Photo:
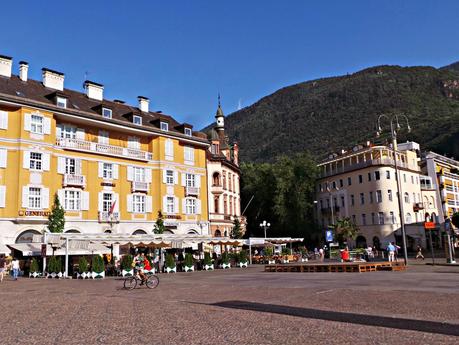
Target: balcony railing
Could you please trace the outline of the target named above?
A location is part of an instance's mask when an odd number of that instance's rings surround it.
[[[64,173],[63,180],[63,186],[75,186],[82,187],[84,188],[86,184],[85,176],[81,175],[65,174]]]
[[[149,188],[149,183],[146,182],[132,181],[131,189],[133,193],[134,192],[136,191],[143,192],[148,192]]]
[[[89,152],[96,152],[105,155],[130,158],[138,160],[143,160],[147,161],[152,159],[152,154],[148,152],[130,148],[123,148],[123,147],[106,144],[96,143],[78,139],[64,138],[58,138],[56,144],[56,145],[64,148],[73,150]]]
[[[119,212],[114,212],[110,214],[110,212],[99,212],[98,217],[99,222],[102,223],[118,223],[120,219],[119,216]]]
[[[198,196],[200,192],[200,188],[194,187],[185,187],[185,193],[187,196],[190,195],[194,196]]]
[[[220,194],[223,193],[223,189],[222,185],[212,185],[211,188],[211,192],[216,194]]]

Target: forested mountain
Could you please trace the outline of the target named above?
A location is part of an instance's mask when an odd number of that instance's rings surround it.
[[[349,75],[315,80],[292,85],[279,90],[248,107],[229,115],[226,120],[227,133],[232,140],[237,140],[239,144],[241,160],[257,162],[272,161],[278,156],[284,154],[291,156],[298,152],[309,151],[317,160],[326,157],[328,153],[351,147],[356,144],[375,137],[376,120],[379,114],[406,114],[409,118],[413,132],[406,136],[401,135],[400,140],[408,139],[419,142],[423,149],[427,149],[459,158],[459,72],[450,66],[444,68],[420,67],[379,66],[366,69]],[[386,128],[390,125],[385,123]]]

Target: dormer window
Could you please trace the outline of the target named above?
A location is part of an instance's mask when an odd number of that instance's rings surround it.
[[[143,117],[134,115],[133,118],[133,123],[138,125],[142,125],[142,118]]]
[[[102,108],[102,115],[104,118],[111,119],[112,117],[112,110],[107,108]]]
[[[190,136],[192,136],[192,130],[189,128],[185,128],[184,131],[185,135]]]
[[[56,105],[61,108],[66,108],[67,106],[67,99],[63,97],[57,96],[56,99]]]
[[[160,129],[164,131],[168,131],[168,123],[166,122],[160,122]]]

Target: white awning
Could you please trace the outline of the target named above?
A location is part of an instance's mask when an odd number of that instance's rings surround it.
[[[103,245],[95,243],[89,243],[88,248],[73,248],[69,245],[68,255],[97,255],[108,254],[110,253],[110,249]],[[41,256],[41,243],[20,243],[14,244],[8,246],[16,250],[21,251],[24,256]],[[66,252],[65,247],[63,248],[59,248],[54,251],[54,255],[59,256],[64,256]],[[53,250],[51,245],[47,245],[47,256],[53,255]]]
[[[4,242],[0,242],[0,254],[5,254],[7,255],[11,253],[11,252],[10,248],[9,248],[5,245],[2,243]]]

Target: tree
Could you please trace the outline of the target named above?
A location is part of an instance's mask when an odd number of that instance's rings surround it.
[[[452,216],[451,221],[453,225],[457,228],[459,228],[459,212],[455,212]]]
[[[238,218],[236,216],[235,220],[234,218],[233,227],[231,231],[231,235],[230,237],[234,239],[238,239],[242,238],[242,230],[240,222]]]
[[[339,243],[343,243],[349,239],[354,239],[357,237],[359,230],[358,226],[353,222],[351,220],[349,217],[343,217],[345,218],[338,219],[335,226],[336,237]]]
[[[64,229],[65,223],[65,211],[60,203],[58,195],[57,196],[57,192],[54,197],[54,202],[51,213],[50,214],[48,218],[48,228],[50,232],[55,233],[62,233]]]
[[[156,234],[163,234],[166,229],[161,211],[158,211],[158,216],[154,226],[153,232]]]

